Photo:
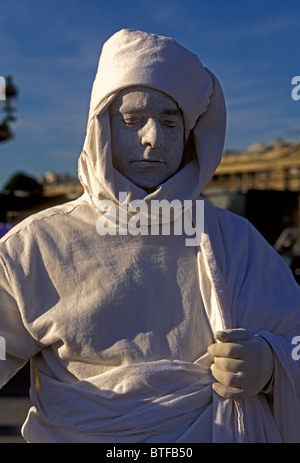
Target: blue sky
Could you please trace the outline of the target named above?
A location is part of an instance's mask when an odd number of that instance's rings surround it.
[[[129,27],[172,37],[198,55],[204,65],[212,70],[218,77],[223,88],[227,104],[228,124],[225,148],[229,150],[244,150],[254,142],[269,143],[280,137],[291,142],[300,140],[300,101],[294,101],[291,97],[291,79],[300,73],[300,2],[296,0],[246,0],[242,1],[228,0],[98,0],[1,0],[0,25],[0,75],[12,74],[20,92],[17,120],[12,126],[16,138],[0,144],[0,189],[14,172],[20,171],[36,177],[49,170],[77,175],[77,162],[84,140],[90,93],[102,45],[117,30]],[[4,115],[0,110],[1,121]]]

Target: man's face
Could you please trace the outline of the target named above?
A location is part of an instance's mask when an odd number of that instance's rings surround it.
[[[184,124],[181,112],[174,100],[160,91],[144,87],[131,87],[120,92],[110,107],[112,150],[112,156],[114,168],[139,187],[149,191],[153,190],[159,185],[175,174],[179,167],[182,159],[184,146]]]

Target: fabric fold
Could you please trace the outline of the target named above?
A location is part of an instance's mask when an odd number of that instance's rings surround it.
[[[173,435],[178,437],[192,425],[211,404],[212,392],[211,386],[212,380],[209,353],[205,355],[192,364],[188,362],[163,360],[138,364],[133,364],[115,368],[98,376],[67,385],[39,372],[39,391],[34,393],[35,408],[29,413],[30,423],[25,423],[23,430],[25,439],[29,428],[31,442],[35,439],[34,428],[41,429],[44,422],[53,430],[57,429],[57,438],[59,441],[59,430],[63,428],[66,436],[70,433],[68,440],[74,439],[74,434],[80,442],[81,433],[86,433],[90,440],[94,436],[98,442],[106,442],[116,436],[124,442],[133,442],[142,437],[143,441],[156,435],[161,440],[166,435]],[[69,407],[61,407],[64,402]],[[45,409],[42,404],[50,404]],[[201,436],[201,428],[197,431]],[[47,434],[43,439],[47,440]]]

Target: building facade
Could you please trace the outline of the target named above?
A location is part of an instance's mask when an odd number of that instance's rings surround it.
[[[233,153],[225,154],[220,165],[206,188],[206,192],[211,189],[218,190],[239,190],[244,192],[248,190],[253,190],[300,191],[300,142],[292,144],[286,144],[281,141],[277,141],[273,146],[253,145],[249,151],[240,153]]]

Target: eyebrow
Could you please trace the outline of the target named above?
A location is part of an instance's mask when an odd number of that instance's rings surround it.
[[[127,114],[137,114],[144,113],[146,110],[142,108],[130,107],[127,107],[120,109],[116,112],[118,113]],[[180,109],[164,109],[159,113],[162,115],[182,115]]]

